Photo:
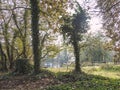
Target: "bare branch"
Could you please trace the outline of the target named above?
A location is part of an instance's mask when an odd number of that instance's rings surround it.
[[[50,51],[48,51],[40,58],[42,59],[46,57],[44,56],[47,56]]]
[[[120,1],[119,1],[106,10],[106,12],[107,12],[112,9],[112,8],[120,3]]]
[[[12,11],[13,19],[14,22],[16,26],[19,31],[21,36],[23,36],[23,35],[19,26],[17,22],[16,16],[14,12],[15,11]]]

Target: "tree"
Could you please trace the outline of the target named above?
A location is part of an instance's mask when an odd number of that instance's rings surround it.
[[[98,63],[106,63],[108,61],[112,60],[111,55],[112,57],[111,53],[112,54],[110,49],[107,47],[110,47],[110,45],[108,45],[107,39],[109,39],[103,36],[103,35],[99,33],[99,34],[94,35],[94,36],[90,34],[85,35],[84,38],[85,38],[84,42],[81,42],[83,43],[79,46],[82,48],[81,51],[81,56],[82,62],[91,62],[92,64],[92,65],[97,62]]]
[[[17,51],[20,51],[19,58],[28,58],[27,51],[28,46],[27,48],[28,41],[26,39],[28,38],[29,28],[28,29],[29,22],[29,18],[28,20],[29,16],[28,15],[29,13],[27,9],[23,9],[23,15],[19,16],[20,13],[15,13],[14,9],[12,12],[12,15],[13,21],[15,25],[14,29],[16,29],[17,34],[16,38],[17,38],[21,41],[22,47],[21,46],[21,51],[19,50]],[[19,18],[21,19],[18,19]]]
[[[36,0],[34,1],[22,0],[18,2],[17,0],[6,1],[2,0],[0,4],[0,11],[4,13],[0,16],[0,28],[2,28],[1,33],[2,31],[1,36],[4,38],[2,43],[5,48],[3,48],[5,51],[5,53],[10,64],[10,67],[13,66],[13,61],[17,59],[15,58],[30,58],[30,55],[27,54],[31,54],[31,48],[32,46],[34,47],[33,52],[37,54],[34,54],[34,67],[36,68],[41,66],[39,65],[41,60],[48,52],[47,50],[46,53],[41,52],[46,48],[45,43],[46,42],[51,40],[47,40],[50,34],[53,34],[50,36],[54,36],[57,31],[60,27],[61,22],[62,24],[61,16],[67,14],[66,9],[70,3],[69,0],[65,0],[63,1],[59,0],[53,1],[55,0],[49,1],[51,0],[39,0],[41,1]],[[31,46],[31,39],[30,34],[31,36],[30,29],[32,27],[32,43],[34,43]],[[43,26],[47,27],[45,31],[40,29],[42,28],[40,27],[45,27]],[[30,18],[29,11],[31,11],[31,15],[32,19],[30,22]],[[32,23],[31,26],[30,27],[30,23]],[[40,22],[43,20],[43,23]],[[36,55],[39,54],[39,57]],[[33,5],[36,4],[37,6]],[[37,5],[36,3],[37,1]],[[52,39],[51,41],[53,41]],[[36,51],[35,49],[36,47]],[[36,60],[35,58],[36,56]],[[38,58],[39,60],[37,60]],[[38,61],[38,63],[36,62]],[[31,56],[32,58],[32,55]]]
[[[38,7],[39,1],[37,0],[30,0],[31,8],[31,23],[32,29],[31,27],[32,35],[32,41],[33,49],[33,53],[34,57],[33,55],[34,61],[34,73],[37,73],[35,74],[39,73],[40,67],[40,60],[39,45],[40,42],[39,37],[39,5]]]
[[[7,55],[5,55],[7,60],[8,60],[10,64],[9,68],[12,69],[13,69],[13,52],[12,43],[9,42],[12,41],[13,39],[12,37],[12,40],[10,40],[10,39],[12,35],[11,36],[8,32],[9,30],[9,26],[12,16],[11,18],[11,14],[9,18],[10,19],[6,19],[5,20],[6,16],[4,16],[4,12],[1,11],[1,15],[2,19],[1,17],[2,20],[0,20],[4,22],[1,22],[1,28],[2,32],[1,32],[3,36],[3,38],[5,42],[6,53],[3,53]]]
[[[40,24],[39,29],[40,29],[39,31],[40,35],[39,35],[41,40],[40,43],[40,55],[42,60],[46,55],[52,54],[51,53],[52,50],[51,50],[47,48],[51,47],[55,40],[58,36],[61,23],[63,23],[63,20],[61,19],[64,15],[68,14],[66,10],[71,3],[71,1],[69,0],[55,0],[57,1],[51,0],[41,0],[39,5],[40,9],[40,22],[39,20]]]
[[[3,48],[1,42],[0,43],[0,58],[1,66],[0,70],[5,71],[7,71],[8,70],[7,65],[7,59],[5,54],[3,50]]]
[[[75,72],[81,72],[80,63],[80,56],[79,58],[80,54],[79,41],[83,40],[82,39],[82,33],[85,33],[86,32],[88,27],[87,20],[88,17],[87,17],[85,12],[79,4],[77,3],[78,10],[77,8],[76,10],[76,14],[75,14],[71,17],[69,16],[65,17],[64,21],[64,25],[62,27],[63,35],[68,37],[70,42],[72,45],[74,49],[75,63]]]
[[[30,2],[31,6],[32,22],[31,20],[32,24],[32,41],[33,47],[34,61],[34,67],[35,73],[38,73],[39,72],[40,64],[40,53],[41,51],[39,47],[40,43],[39,34],[39,24],[38,26],[39,22],[39,14],[40,12],[38,11],[41,11],[43,15],[44,13],[44,16],[49,17],[47,12],[43,12],[44,9],[41,5],[40,10],[39,8],[39,1],[36,0],[36,1],[31,0]],[[50,10],[50,13],[48,14],[52,15],[51,16],[55,14],[56,13],[51,13],[52,12],[50,9],[54,10],[52,9],[55,8],[57,8],[55,10],[58,8],[56,7],[52,7],[51,9],[51,4],[53,4],[53,2],[45,1],[47,2],[41,1],[40,4],[44,5],[43,6],[45,5],[41,3],[46,3],[48,7],[49,8],[45,8],[46,10],[44,11],[46,11]],[[63,4],[64,2],[63,3],[61,1],[58,2],[61,2],[60,4]],[[56,5],[60,5],[58,4],[56,4]],[[59,16],[58,14],[57,18]],[[49,5],[50,3],[50,7]]]
[[[120,58],[120,38],[119,40],[120,36],[119,34],[120,32],[120,28],[119,30],[120,26],[120,20],[119,15],[120,17],[120,11],[119,13],[120,7],[119,8],[120,4],[120,1],[118,0],[97,0],[98,5],[99,9],[100,7],[101,13],[103,16],[103,27],[105,28],[107,36],[111,38],[114,46],[114,50],[115,50],[118,57]],[[120,62],[120,59],[116,60],[119,62]]]
[[[16,60],[16,58],[25,58],[27,57],[28,59],[28,53],[31,49],[30,48],[28,52],[28,48],[30,43],[28,39],[29,34],[28,36],[29,31],[28,26],[28,9],[23,7],[26,5],[21,4],[21,2],[24,2],[24,0],[22,0],[19,2],[18,2],[15,0],[14,1],[10,1],[10,4],[9,1],[1,1],[0,6],[1,4],[0,8],[1,7],[0,11],[1,15],[0,20],[1,33],[2,41],[3,41],[2,43],[4,47],[3,50],[5,51],[6,57],[8,61],[7,63],[10,63],[8,64],[10,69],[13,69],[14,64],[14,60]],[[16,6],[18,5],[22,6],[20,7]],[[2,4],[3,3],[5,4]],[[27,7],[27,4],[26,6]]]
[[[61,21],[60,17],[65,14],[66,14],[65,8],[66,10],[67,2],[70,0],[66,0],[62,1],[61,0],[53,1],[45,0],[47,1],[41,0],[38,4],[38,1],[33,1],[31,0],[31,6],[32,12],[31,10],[32,14],[32,35],[33,41],[32,39],[33,46],[34,60],[35,62],[33,63],[37,63],[33,66],[37,69],[35,72],[38,72],[38,69],[36,68],[40,68],[40,65],[37,64],[40,64],[41,58],[41,56],[43,56],[42,52],[45,40],[47,40],[43,37],[46,37],[46,33],[42,38],[39,39],[39,37],[38,39],[39,35],[37,35],[43,31],[39,30],[39,26],[38,23],[42,26],[43,26],[43,24],[38,22],[42,22],[40,21],[39,20],[39,14],[40,16],[40,20],[42,20],[42,19],[48,22],[48,24],[44,23],[44,26],[45,24],[47,26],[48,25],[49,29],[48,30],[52,29],[52,34],[56,34],[55,33],[59,28],[58,24],[59,26],[61,22]],[[35,58],[36,56],[36,60]],[[37,50],[39,51],[36,51]]]

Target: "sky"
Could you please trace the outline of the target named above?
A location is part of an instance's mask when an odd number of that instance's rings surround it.
[[[99,11],[99,9],[95,8],[97,4],[95,0],[77,0],[83,8],[88,8],[89,6],[89,10],[88,11],[91,18],[89,23],[90,27],[90,30],[87,32],[90,33],[96,34],[98,32],[102,32],[103,31],[102,28],[102,23],[101,25],[102,21],[102,18],[98,12],[94,12],[97,11]],[[87,3],[85,2],[83,1],[87,1]]]

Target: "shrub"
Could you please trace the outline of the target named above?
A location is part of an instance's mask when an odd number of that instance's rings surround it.
[[[15,71],[12,73],[19,74],[27,74],[31,72],[33,68],[31,64],[30,64],[28,59],[24,58],[20,59],[17,59],[15,62]]]

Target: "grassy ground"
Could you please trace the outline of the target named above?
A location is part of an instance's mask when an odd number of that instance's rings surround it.
[[[94,66],[90,67],[92,66],[86,67],[81,68],[84,69],[82,70],[89,74],[98,75],[105,77],[116,79],[120,79],[120,66],[113,66],[109,65],[111,66],[107,65],[105,66]]]
[[[61,72],[71,72],[73,69],[73,67],[67,67],[69,68],[65,67],[60,67],[62,68],[46,68],[52,72],[56,73]]]
[[[120,80],[114,79],[105,78],[100,76],[96,76],[92,75],[83,74],[81,75],[65,75],[64,77],[64,74],[62,78],[61,76],[59,79],[61,78],[61,81],[64,82],[63,84],[49,87],[47,90],[120,90]]]
[[[82,67],[82,71],[83,71],[88,74],[99,75],[104,77],[116,79],[120,79],[120,65],[113,66],[111,65],[103,65],[101,66],[90,66]],[[49,68],[47,69],[55,73],[62,72],[69,72],[73,70],[73,67],[67,67],[69,68],[65,67],[61,67],[63,68]]]
[[[60,69],[49,68],[49,70],[51,70],[53,72],[57,73],[58,79],[60,79],[63,83],[64,84],[49,87],[47,90],[120,90],[120,66],[104,65],[100,66],[91,66],[83,67],[82,70],[86,73],[81,75],[70,74],[66,74],[66,72],[72,71],[73,69],[72,67],[66,68],[58,68]],[[61,71],[64,73],[59,73]]]
[[[104,66],[91,66],[83,67],[82,69],[85,73],[80,74],[76,74],[72,72],[70,72],[74,69],[71,67],[65,68],[67,67],[61,68],[48,68],[49,71],[47,71],[43,72],[36,76],[27,75],[19,76],[15,76],[8,73],[5,76],[5,73],[1,73],[0,78],[0,90],[120,90],[120,66],[102,65]]]

